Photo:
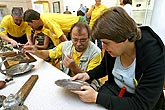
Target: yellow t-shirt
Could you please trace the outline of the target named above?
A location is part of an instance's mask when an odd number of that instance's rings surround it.
[[[92,28],[92,27],[97,18],[103,13],[103,10],[107,9],[107,7],[101,4],[102,5],[100,5],[93,10],[91,16],[90,23],[89,24],[91,30]],[[88,12],[92,9],[92,5],[88,11]]]
[[[28,26],[27,22],[23,22],[23,20],[20,26],[19,26],[15,24],[11,15],[6,15],[2,20],[0,26],[0,35],[7,35],[8,32],[11,36],[16,37],[20,37],[24,35],[25,34],[28,36],[32,35],[31,34],[31,28],[32,27]]]
[[[37,35],[37,34],[42,32],[44,34],[49,37],[52,41],[55,47],[56,46],[58,45],[60,41],[58,37],[57,39],[55,36],[55,34],[53,34],[50,30],[45,28],[44,26],[42,29],[43,30],[35,30],[35,33],[33,34]]]
[[[70,14],[66,14],[50,13],[42,13],[40,17],[44,24],[44,27],[48,29],[55,34],[58,39],[62,34],[70,32],[70,29],[73,24],[77,22],[78,22],[79,18],[79,16],[77,16]]]
[[[49,50],[49,57],[52,58],[57,59],[62,57],[62,48],[63,42],[59,44],[56,48],[57,49],[53,49]],[[87,70],[85,71],[87,71],[91,70],[97,66],[101,63],[101,53],[100,53],[94,57],[93,58],[89,63],[87,67]],[[83,53],[80,54],[76,52],[78,51],[75,50],[75,48],[73,48],[72,56],[76,64],[79,65],[80,63],[80,59]],[[76,74],[72,73],[71,72],[71,76],[74,76]]]

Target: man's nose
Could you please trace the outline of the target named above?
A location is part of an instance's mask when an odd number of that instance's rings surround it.
[[[77,42],[77,45],[81,45],[81,41],[79,39]]]
[[[21,22],[23,21],[19,20],[18,19],[17,24],[21,24]]]
[[[22,21],[18,21],[19,25]]]

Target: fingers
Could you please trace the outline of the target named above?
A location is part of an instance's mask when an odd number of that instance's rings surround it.
[[[66,55],[63,61],[62,61],[64,65],[68,68],[70,68],[74,67],[75,64],[73,59],[71,55]]]
[[[83,94],[83,92],[84,92],[90,88],[90,86],[82,86],[80,91],[72,90],[70,91],[72,92],[79,95]]]
[[[18,46],[22,46],[22,48],[25,44],[18,43]]]
[[[66,57],[72,59],[73,59],[71,55],[67,55]]]
[[[75,80],[78,79],[78,74],[72,77],[71,76],[71,80]]]
[[[66,55],[65,58],[67,60],[73,59],[71,55]]]
[[[18,47],[18,43],[16,41],[12,40],[11,42],[10,40],[11,45],[14,47]]]
[[[78,74],[72,77],[71,76],[71,80],[80,80],[85,81],[90,79],[88,74],[86,73],[78,73]]]
[[[33,53],[35,51],[35,47],[33,46],[27,45],[29,46],[24,46],[22,50],[24,52],[22,53],[30,52],[28,53]]]
[[[94,89],[90,87],[92,86],[82,86],[80,91],[70,90],[72,92],[79,95],[80,96],[81,96],[88,92],[88,90],[92,89]]]
[[[94,10],[95,9],[95,5],[92,5],[92,9]]]
[[[85,91],[80,91],[70,90],[71,92],[79,95],[83,94],[84,93],[81,93]]]
[[[81,89],[83,90],[79,91],[72,91],[74,90],[70,91],[76,94],[80,96],[79,97],[83,102],[94,103],[96,102],[97,98],[98,92],[95,91],[92,87],[88,86],[82,86]]]
[[[83,86],[82,85],[81,90],[85,91],[91,89],[91,86]],[[92,89],[93,89],[93,88],[92,87]]]
[[[32,42],[28,42],[24,45],[32,45]]]
[[[63,66],[64,64],[67,68],[68,66],[68,60],[67,56],[63,59],[65,60],[62,60]]]
[[[24,45],[23,50],[31,50],[33,48],[30,46],[25,46]]]
[[[24,46],[24,44],[18,43],[14,40],[11,40],[10,42],[13,47],[15,47],[19,48],[20,46]]]

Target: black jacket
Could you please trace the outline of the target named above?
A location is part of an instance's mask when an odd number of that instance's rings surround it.
[[[102,61],[101,64],[92,70],[88,72],[89,75],[91,79],[101,78],[102,77],[108,74],[108,80],[101,88],[98,93],[97,99],[96,103],[101,105],[110,110],[154,110],[157,102],[160,97],[164,83],[165,69],[165,49],[164,45],[158,35],[155,34],[152,30],[152,29],[146,26],[147,27],[140,27],[142,34],[142,39],[138,41],[135,42],[136,48],[136,60],[135,77],[138,81],[138,85],[135,90],[135,94],[131,94],[127,92],[125,94],[122,98],[116,97],[121,89],[115,84],[113,75],[112,74],[112,70],[114,65],[115,59],[116,58],[111,57],[106,51]]]

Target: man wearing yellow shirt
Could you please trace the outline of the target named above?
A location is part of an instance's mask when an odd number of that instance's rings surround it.
[[[12,44],[14,46],[18,46],[18,43],[24,44],[28,43],[31,44],[31,28],[25,21],[24,23],[22,18],[23,10],[20,8],[13,8],[12,10],[12,14],[10,15],[6,15],[2,20],[0,26],[0,36],[2,39],[3,40],[7,42]]]
[[[101,4],[101,0],[95,0],[95,5],[93,5],[91,6],[86,14],[86,17],[89,18],[90,18],[90,23],[89,24],[91,30],[92,28],[92,27],[95,21],[103,12],[103,10],[107,9],[107,7]]]
[[[71,76],[74,76],[75,74],[85,72],[91,70],[100,64],[101,60],[101,51],[95,44],[90,41],[90,31],[89,26],[85,23],[79,22],[75,24],[74,24],[72,28],[71,29],[71,41],[66,41],[59,44],[56,48],[49,50],[39,50],[34,46],[24,46],[23,52],[29,52],[43,59],[51,58],[55,59],[62,58],[62,63],[61,61],[60,69],[67,74]]]
[[[64,35],[70,32],[70,29],[73,24],[77,22],[86,22],[85,18],[84,18],[80,16],[76,16],[71,14],[67,14],[51,13],[45,13],[41,14],[34,10],[30,9],[29,9],[25,11],[23,19],[24,19],[24,21],[28,22],[28,23],[33,29],[38,30],[43,28],[44,27],[48,29],[56,35],[56,37],[60,39],[61,41],[62,42],[67,40],[66,36]]]
[[[101,4],[101,0],[95,0],[95,5],[93,5],[91,6],[86,14],[86,16],[89,20],[90,17],[90,21],[89,24],[91,30],[92,28],[92,27],[97,18],[102,14],[105,9],[107,9],[107,7]],[[102,48],[102,45],[100,41],[97,42],[97,43],[100,48]]]

